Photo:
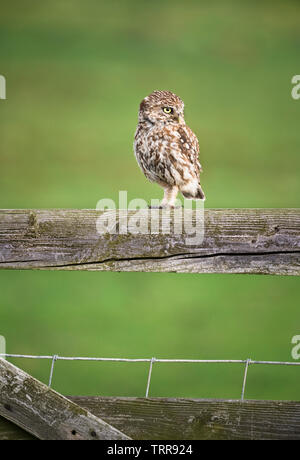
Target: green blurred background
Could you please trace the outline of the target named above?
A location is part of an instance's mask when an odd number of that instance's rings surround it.
[[[291,77],[299,72],[300,31],[299,26],[300,4],[296,1],[144,1],[15,0],[0,3],[0,73],[7,78],[7,101],[0,101],[0,208],[94,208],[101,197],[117,200],[119,190],[127,190],[129,199],[139,197],[148,200],[161,197],[161,189],[145,180],[136,163],[132,148],[139,101],[155,88],[175,91],[186,103],[186,121],[199,136],[203,168],[202,183],[207,196],[206,207],[299,207],[300,134],[299,129],[300,102],[291,98]],[[294,277],[219,275],[179,275],[171,274],[2,271],[0,275],[0,333],[7,339],[7,352],[14,353],[78,356],[226,359],[291,360],[291,337],[300,333],[299,280]],[[64,394],[120,395],[144,396],[147,379],[148,364],[59,362],[55,366],[53,387]],[[161,396],[240,398],[243,373],[243,365],[155,364],[150,395]],[[299,367],[261,366],[250,367],[246,397],[262,399],[300,399]],[[48,382],[50,361],[14,359],[15,363],[43,381]]]

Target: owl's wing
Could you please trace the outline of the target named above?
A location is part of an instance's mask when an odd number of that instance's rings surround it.
[[[147,137],[147,142],[149,157],[148,169],[150,169],[154,181],[160,181],[172,185],[177,185],[192,180],[199,179],[201,168],[198,157],[199,153],[199,146],[197,138],[190,128],[185,125],[169,125],[162,127],[157,127],[153,128]]]
[[[180,136],[180,141],[182,145],[183,154],[191,161],[197,170],[199,175],[200,172],[202,172],[202,167],[199,161],[199,152],[200,154],[199,143],[197,137],[190,128],[186,125],[179,125],[178,132]]]

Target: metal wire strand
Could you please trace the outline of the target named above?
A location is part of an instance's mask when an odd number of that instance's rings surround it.
[[[168,363],[237,363],[246,364],[248,360],[249,364],[258,364],[281,365],[292,365],[299,366],[300,362],[276,361],[265,361],[238,359],[172,359],[150,358],[118,358],[96,357],[70,357],[54,355],[36,355],[14,354],[9,354],[0,354],[0,357],[18,358],[39,359],[46,359],[53,360],[53,356],[56,356],[56,360],[68,360],[91,361],[99,361],[122,362],[148,362],[150,363],[152,359],[155,359],[155,362]]]
[[[243,383],[241,397],[242,402],[244,399],[244,397],[246,385],[247,376],[248,372],[248,368],[251,361],[251,359],[247,359],[246,361],[244,373]]]
[[[58,359],[58,355],[53,355],[51,366],[51,368],[50,373],[48,386],[51,387],[53,375],[55,361]]]
[[[148,397],[151,382],[153,366],[154,362],[167,363],[232,363],[243,364],[245,365],[241,397],[242,402],[244,400],[247,378],[249,365],[259,364],[266,365],[277,365],[300,366],[300,362],[276,361],[261,361],[248,359],[244,360],[240,359],[233,360],[229,359],[226,360],[222,359],[168,359],[153,358],[117,358],[95,357],[70,357],[54,355],[36,355],[14,354],[4,354],[0,354],[0,358],[17,358],[40,359],[48,359],[52,361],[51,366],[48,386],[51,387],[53,376],[55,363],[57,360],[72,361],[77,361],[114,362],[130,362],[134,363],[139,362],[150,362],[145,396]]]
[[[153,364],[156,360],[157,359],[153,357],[150,362],[148,377],[146,391],[145,397],[147,398],[149,394],[149,391],[151,380],[153,365]]]

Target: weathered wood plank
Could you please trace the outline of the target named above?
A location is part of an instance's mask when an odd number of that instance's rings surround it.
[[[206,439],[217,440],[262,439],[277,440],[300,439],[300,402],[286,401],[232,400],[210,400],[188,399],[93,397],[70,396],[68,398],[97,416],[121,430],[125,431],[132,439],[143,440],[187,440]],[[4,419],[0,418],[0,440],[9,439],[28,439],[30,435]]]
[[[296,275],[300,275],[300,209],[209,209],[204,211],[204,240],[193,244],[187,244],[189,237],[186,231],[175,233],[173,226],[176,212],[171,214],[171,220],[162,213],[152,213],[152,228],[156,228],[156,221],[166,226],[170,222],[171,233],[163,233],[161,227],[158,233],[136,234],[98,234],[97,229],[97,219],[103,215],[103,211],[95,210],[0,210],[0,268],[7,269],[93,270],[198,273],[242,273]],[[117,211],[118,228],[122,227],[125,215],[121,211]],[[150,229],[149,211],[144,210],[144,223]],[[199,224],[195,212],[191,211],[193,225]],[[135,211],[129,211],[129,218],[134,216]]]
[[[126,432],[132,439],[166,440],[176,440],[217,439],[221,440],[238,439],[300,439],[300,402],[285,401],[233,400],[208,400],[186,399],[146,398],[76,397],[70,397],[73,401],[122,430],[126,428]]]
[[[49,439],[53,440],[66,439],[71,440],[86,439],[130,439],[126,435],[89,412],[88,410],[79,406],[32,377],[10,363],[0,358],[0,415],[40,439],[46,440]]]
[[[37,440],[37,438],[16,425],[3,417],[0,416],[0,441],[9,440]]]

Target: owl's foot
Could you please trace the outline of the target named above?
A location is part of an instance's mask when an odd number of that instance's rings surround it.
[[[162,205],[161,204],[160,209],[178,209],[182,208],[182,205]]]
[[[164,210],[171,209],[178,209],[183,207],[180,205],[167,205],[153,206],[149,205],[148,208],[149,209],[166,209]]]

